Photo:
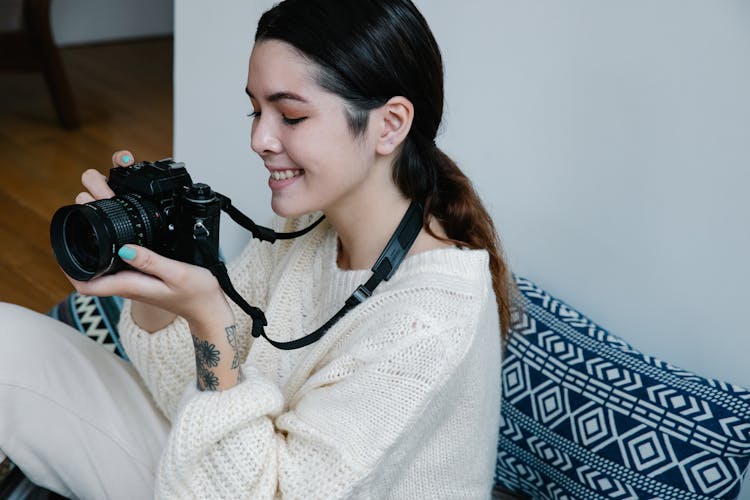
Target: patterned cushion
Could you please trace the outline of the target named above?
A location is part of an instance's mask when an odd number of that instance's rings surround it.
[[[515,279],[524,299],[525,312],[516,333],[509,338],[503,368],[503,388],[496,482],[506,488],[539,499],[655,498],[666,499],[696,499],[737,498],[750,458],[750,390],[695,375],[640,352],[523,278]]]
[[[107,350],[114,353],[127,360],[129,360],[121,344],[116,330],[123,302],[120,297],[97,297],[81,295],[74,293],[52,308],[49,315],[75,328],[103,346]]]

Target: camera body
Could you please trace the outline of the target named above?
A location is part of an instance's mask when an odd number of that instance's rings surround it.
[[[205,239],[218,256],[221,200],[207,184],[193,183],[183,163],[167,158],[154,162],[141,162],[128,167],[115,167],[110,170],[108,184],[115,194],[113,198],[99,200],[82,205],[73,205],[60,208],[53,217],[50,230],[52,246],[58,262],[66,273],[77,280],[86,281],[101,275],[113,273],[127,266],[117,255],[117,251],[122,245],[130,243],[146,247],[166,257],[201,266],[210,264],[196,241],[198,237]]]
[[[151,217],[146,218],[156,229],[154,236],[153,250],[167,257],[196,265],[204,265],[203,257],[195,245],[195,234],[204,232],[214,250],[218,255],[221,202],[208,185],[201,183],[193,183],[183,163],[167,158],[154,162],[140,162],[128,167],[116,167],[111,169],[108,184],[116,196],[135,197],[148,202],[152,206]],[[152,247],[144,240],[145,246]]]

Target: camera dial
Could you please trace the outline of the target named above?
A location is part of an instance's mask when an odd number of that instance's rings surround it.
[[[193,183],[188,189],[187,193],[185,197],[188,201],[197,203],[214,201],[216,197],[211,189],[207,184],[201,183]]]

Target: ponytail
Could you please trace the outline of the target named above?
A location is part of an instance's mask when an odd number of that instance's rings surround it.
[[[394,181],[408,198],[421,201],[425,208],[424,228],[431,236],[464,248],[487,250],[489,257],[489,264],[498,310],[502,337],[505,341],[512,326],[512,319],[517,303],[517,293],[508,267],[505,261],[499,237],[492,220],[471,182],[451,158],[444,153],[431,141],[421,141],[410,136],[405,142],[400,156],[393,168]],[[433,233],[430,223],[433,218],[440,223],[448,238]]]

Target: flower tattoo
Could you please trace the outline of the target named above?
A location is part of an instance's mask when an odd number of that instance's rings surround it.
[[[201,358],[202,362],[208,367],[217,367],[220,359],[220,352],[216,348],[214,344],[210,344],[206,341],[201,341],[195,345],[196,357]]]
[[[193,336],[193,343],[195,351],[196,366],[197,372],[197,381],[198,389],[202,391],[207,390],[217,390],[219,382],[218,378],[213,371],[208,369],[219,365],[220,357],[220,352],[215,345],[203,340],[198,339],[196,336]]]
[[[219,381],[215,374],[209,371],[205,371],[199,379],[198,385],[201,390],[209,390],[214,391],[218,389]]]

